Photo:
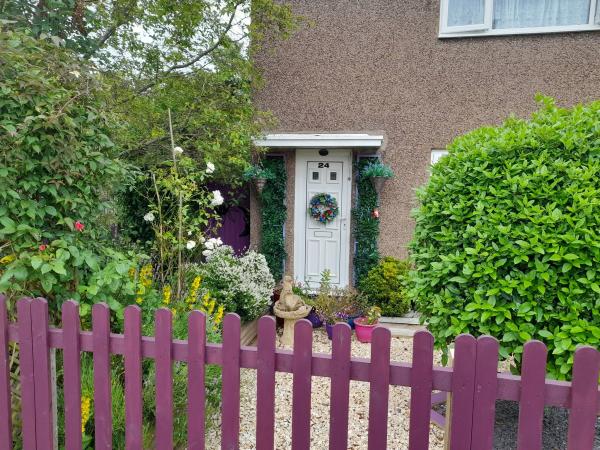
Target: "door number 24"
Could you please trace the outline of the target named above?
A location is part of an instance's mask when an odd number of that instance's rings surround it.
[[[329,163],[318,163],[318,168],[328,168],[330,167]]]

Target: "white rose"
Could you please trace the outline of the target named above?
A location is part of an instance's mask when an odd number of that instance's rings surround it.
[[[176,154],[181,154],[183,153],[183,149],[181,147],[177,146],[178,147],[174,147],[173,152]]]
[[[212,253],[212,251],[210,250],[205,250],[202,252],[203,256],[207,257],[211,255]]]
[[[192,250],[196,245],[196,242],[192,240],[189,240],[186,245],[186,247],[188,250]]]
[[[148,222],[153,222],[155,219],[155,217],[153,213],[151,212],[149,212],[143,216],[143,219]]]
[[[215,165],[211,162],[207,162],[207,166],[206,171],[207,174],[211,174],[214,173],[215,169]]]
[[[217,246],[219,246],[223,244],[223,241],[219,238],[217,238],[216,241],[215,240]]]
[[[211,206],[213,206],[213,207],[222,205],[224,203],[224,199],[220,191],[218,190],[214,190],[213,192],[212,190],[213,198],[211,202]]]

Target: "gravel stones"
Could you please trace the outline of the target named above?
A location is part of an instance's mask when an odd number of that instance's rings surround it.
[[[369,383],[352,381],[350,387],[349,432],[348,448],[354,450],[367,449]],[[311,449],[322,449],[328,447],[329,420],[329,399],[330,379],[321,377],[312,377]],[[388,430],[388,447],[397,449],[408,448],[410,389],[402,387],[390,387]],[[275,436],[275,448],[280,449],[291,449],[292,389],[292,374],[276,373]],[[240,448],[246,450],[255,449],[256,399],[256,371],[242,368],[241,375],[241,405]],[[412,339],[391,338],[391,361],[411,362],[412,358]],[[313,353],[331,353],[331,344],[323,329],[318,329],[313,333]],[[443,450],[443,431],[432,424],[430,435],[430,449]],[[353,336],[352,345],[352,356],[370,358],[370,344],[361,344]],[[218,426],[213,428],[207,437],[207,448],[216,449],[220,447]]]

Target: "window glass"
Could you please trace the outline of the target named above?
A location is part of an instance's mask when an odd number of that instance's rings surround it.
[[[432,165],[436,163],[444,156],[448,154],[448,150],[437,149],[435,149],[431,151],[431,163]]]
[[[336,181],[337,179],[337,172],[330,172],[330,180],[332,181]]]
[[[494,0],[494,16],[493,27],[498,29],[507,28],[542,27],[586,24],[589,22],[590,4],[590,0]]]
[[[597,1],[597,2],[595,18],[595,24],[596,24],[600,25],[600,0]]]
[[[319,172],[317,171],[313,171],[312,174],[312,180],[314,181],[318,181],[319,179]]]
[[[448,21],[447,23],[448,27],[480,24],[484,23],[485,17],[485,0],[448,0]]]

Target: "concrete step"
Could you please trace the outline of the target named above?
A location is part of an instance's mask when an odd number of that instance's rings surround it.
[[[380,322],[380,326],[382,326],[389,329],[393,337],[412,338],[417,331],[426,330],[426,326],[417,325],[390,323]]]

